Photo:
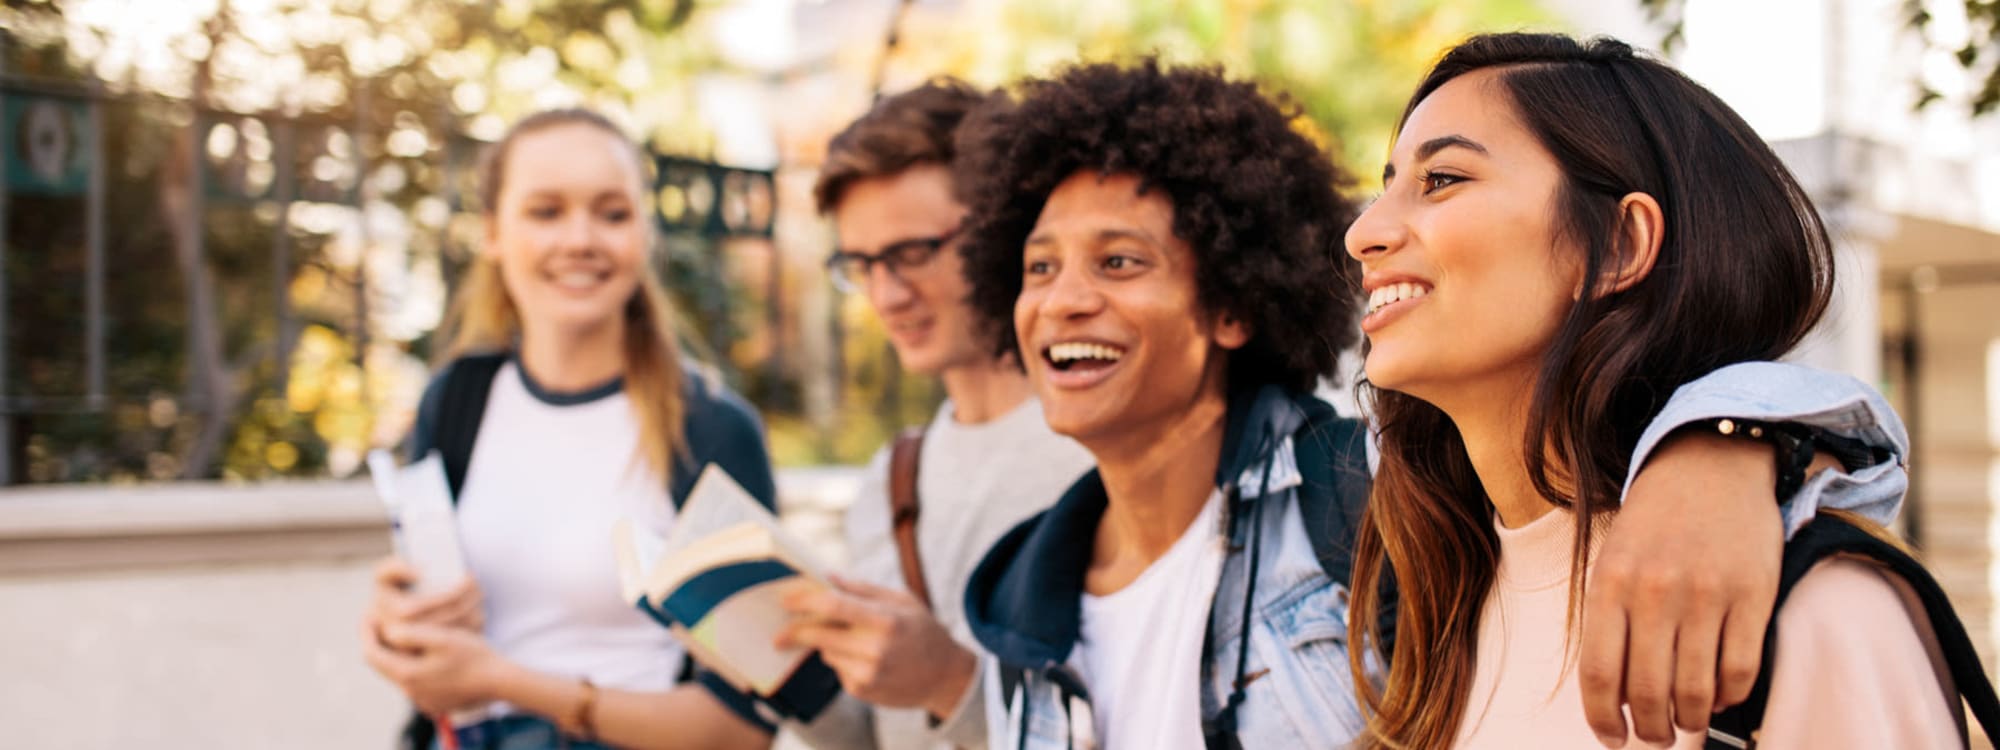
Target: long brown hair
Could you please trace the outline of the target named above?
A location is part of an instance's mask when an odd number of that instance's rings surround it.
[[[1542,358],[1523,441],[1528,472],[1541,496],[1578,514],[1570,591],[1570,624],[1574,627],[1584,587],[1593,518],[1615,507],[1637,438],[1677,387],[1726,364],[1776,358],[1800,342],[1828,305],[1833,281],[1832,251],[1822,222],[1803,191],[1770,148],[1718,98],[1682,74],[1614,40],[1513,33],[1476,36],[1447,52],[1415,92],[1402,117],[1448,81],[1478,69],[1500,69],[1499,81],[1521,122],[1553,156],[1563,174],[1554,207],[1560,241],[1582,249],[1584,287]],[[1356,545],[1351,663],[1369,720],[1366,746],[1431,748],[1450,745],[1465,711],[1475,666],[1479,614],[1493,582],[1499,554],[1491,507],[1454,422],[1437,407],[1413,397],[1363,384],[1381,433],[1381,465]],[[1619,267],[1619,200],[1634,191],[1654,196],[1664,213],[1663,241],[1649,277],[1619,293],[1603,293],[1604,270]],[[1364,658],[1384,641],[1375,627],[1385,563],[1393,570],[1401,595],[1386,684],[1379,690],[1364,678]]]
[[[624,307],[624,384],[640,426],[639,454],[663,477],[670,476],[673,456],[682,447],[682,372],[669,301],[659,279],[649,265],[639,273],[639,287]],[[475,259],[442,327],[450,344],[444,349],[446,361],[472,352],[513,350],[522,331],[518,312],[504,285],[497,261],[484,252]],[[481,209],[487,222],[496,221],[508,154],[522,135],[560,126],[580,125],[599,129],[628,147],[643,176],[645,162],[636,146],[617,126],[598,113],[582,109],[560,109],[541,112],[520,120],[484,153],[478,172]],[[642,197],[647,194],[643,184],[635,188]]]

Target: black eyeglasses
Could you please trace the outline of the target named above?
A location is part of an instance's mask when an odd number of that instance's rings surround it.
[[[850,251],[836,251],[827,260],[825,265],[836,288],[845,293],[859,293],[866,289],[874,265],[880,264],[892,275],[903,281],[908,281],[902,273],[924,267],[957,235],[959,229],[955,228],[933,237],[904,240],[886,246],[878,253],[872,255]]]

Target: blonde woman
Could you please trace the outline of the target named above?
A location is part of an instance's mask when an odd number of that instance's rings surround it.
[[[695,672],[668,632],[621,599],[608,539],[613,521],[632,514],[664,531],[702,466],[717,463],[768,506],[776,495],[757,415],[741,399],[682,363],[672,334],[666,298],[648,263],[651,242],[644,163],[636,146],[602,115],[561,109],[525,118],[491,149],[480,173],[485,240],[449,320],[451,362],[425,392],[412,442],[414,456],[437,450],[445,457],[471,580],[455,590],[423,597],[408,592],[412,571],[393,557],[379,565],[373,601],[364,619],[364,651],[369,664],[404,691],[425,715],[448,717],[455,733],[436,742],[465,748],[766,747],[770,729],[741,696]],[[419,721],[407,744],[428,744]]]

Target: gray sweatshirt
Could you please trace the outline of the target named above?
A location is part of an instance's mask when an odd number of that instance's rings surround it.
[[[954,421],[952,403],[946,401],[930,424],[919,463],[918,492],[921,511],[917,532],[919,554],[936,616],[955,639],[976,652],[980,651],[967,626],[963,605],[965,585],[973,569],[996,540],[1027,517],[1047,508],[1095,462],[1080,445],[1049,430],[1037,401],[1030,399],[999,418],[973,426]],[[807,744],[822,750],[930,750],[954,747],[983,748],[987,743],[981,675],[976,675],[954,714],[933,728],[923,709],[880,709],[843,694],[810,725],[788,724]],[[871,583],[906,591],[891,527],[888,498],[888,447],[872,458],[862,488],[847,514],[845,534],[851,557],[849,574]]]

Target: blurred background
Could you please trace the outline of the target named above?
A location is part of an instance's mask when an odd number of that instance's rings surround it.
[[[1795,358],[1851,373],[1890,394],[1917,441],[1903,531],[1925,551],[1992,664],[2000,487],[2000,114],[2000,6],[1985,0],[860,0],[8,0],[0,14],[0,712],[9,747],[383,747],[406,708],[360,661],[354,635],[370,561],[388,549],[380,509],[357,475],[364,451],[400,441],[432,364],[433,335],[479,236],[472,171],[480,146],[521,114],[580,103],[609,113],[654,153],[656,218],[665,239],[656,263],[678,306],[685,348],[713,364],[764,412],[787,522],[839,555],[834,532],[861,463],[900,426],[927,420],[941,394],[932,382],[902,376],[863,299],[836,294],[820,269],[832,236],[808,195],[826,141],[876,96],[944,73],[991,85],[1074,61],[1160,56],[1218,64],[1290,95],[1312,134],[1355,175],[1378,170],[1403,101],[1438,52],[1471,32],[1533,28],[1612,34],[1667,56],[1733,104],[1788,160],[1829,220],[1841,253],[1835,312]]]

